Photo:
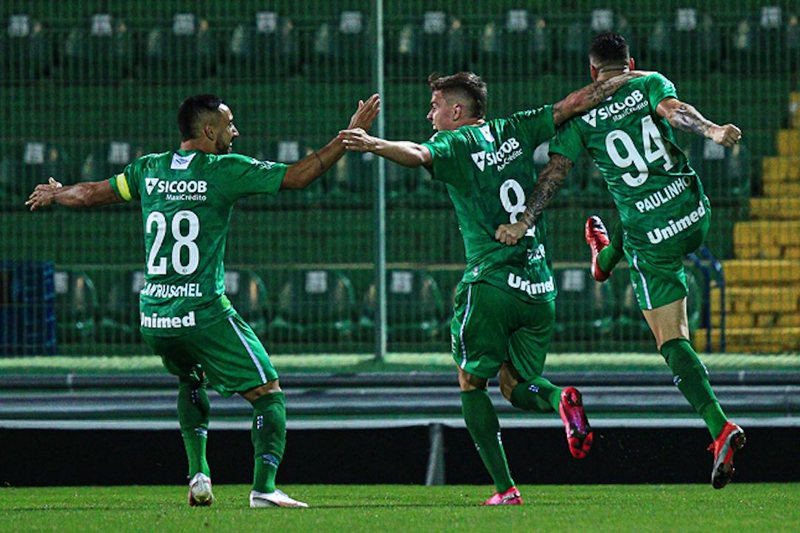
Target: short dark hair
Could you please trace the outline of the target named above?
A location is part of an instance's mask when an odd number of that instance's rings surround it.
[[[202,94],[188,97],[184,100],[179,109],[177,119],[180,132],[183,141],[198,138],[200,135],[199,125],[200,119],[204,114],[211,113],[215,113],[219,111],[219,106],[224,103],[220,97],[210,94]]]
[[[629,49],[628,45],[625,39],[621,34],[609,31],[598,34],[593,39],[589,51],[590,58],[596,66],[600,66],[622,64],[627,64],[630,58]]]
[[[428,79],[429,84],[432,91],[438,90],[445,94],[446,99],[446,93],[457,93],[472,101],[468,111],[476,118],[484,118],[487,107],[487,85],[479,76],[471,72],[459,72],[455,74],[447,76],[440,76],[436,73],[432,73]]]

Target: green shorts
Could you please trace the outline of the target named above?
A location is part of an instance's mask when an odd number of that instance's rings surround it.
[[[652,310],[682,299],[688,295],[688,287],[683,260],[686,255],[696,250],[704,241],[710,225],[710,214],[705,217],[696,231],[674,244],[667,243],[638,248],[625,245],[623,249],[630,267],[630,280],[641,310]]]
[[[458,287],[454,305],[454,313],[451,323],[451,344],[453,357],[457,365],[469,374],[486,379],[496,376],[502,364],[507,361],[511,362],[522,378],[528,381],[542,374],[548,349],[552,338],[555,315],[555,301],[541,302],[527,302],[487,283],[461,283]]]
[[[202,329],[185,335],[174,337],[164,337],[142,334],[145,341],[155,354],[161,356],[164,366],[172,375],[191,380],[202,380],[205,373],[211,386],[224,396],[246,391],[278,379],[278,374],[272,365],[266,350],[248,324],[237,313]]]

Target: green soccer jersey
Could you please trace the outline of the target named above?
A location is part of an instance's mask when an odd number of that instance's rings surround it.
[[[462,280],[467,283],[484,281],[525,300],[548,301],[556,297],[555,281],[546,249],[546,226],[543,218],[513,247],[494,240],[495,230],[499,225],[516,222],[526,209],[526,200],[532,192],[536,181],[533,153],[536,146],[552,137],[555,131],[551,106],[544,106],[534,110],[519,112],[507,118],[493,119],[479,126],[465,126],[453,131],[440,131],[424,144],[432,154],[432,177],[445,183],[455,209],[466,252],[466,268]]]
[[[673,130],[668,121],[657,114],[656,109],[661,100],[676,96],[674,85],[661,74],[655,73],[628,82],[611,97],[582,116],[572,120],[559,130],[549,149],[551,153],[562,155],[575,162],[583,149],[587,150],[603,176],[618,210],[623,228],[625,242],[636,248],[675,244],[692,234],[709,211],[708,203],[697,175],[676,143]]]
[[[237,154],[213,155],[202,151],[181,151],[144,155],[130,163],[122,173],[109,179],[112,187],[123,200],[140,199],[142,209],[146,265],[144,275],[145,283],[140,293],[140,325],[143,332],[157,336],[175,336],[187,333],[193,328],[208,325],[233,313],[232,306],[224,294],[224,257],[232,207],[239,198],[257,193],[276,194],[286,171],[286,165],[260,161]]]

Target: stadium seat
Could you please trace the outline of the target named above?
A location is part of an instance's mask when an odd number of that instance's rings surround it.
[[[45,29],[42,23],[26,14],[13,14],[8,17],[5,31],[0,32],[0,76],[4,83],[39,79],[52,71],[56,62],[50,35]]]
[[[389,74],[393,77],[409,79],[415,81],[426,78],[430,73],[435,72],[444,75],[467,69],[471,61],[471,46],[468,33],[461,20],[442,11],[428,11],[423,14],[422,18],[405,24],[395,33],[389,37],[387,58],[389,62]]]
[[[689,150],[689,156],[691,164],[701,178],[706,194],[711,200],[713,204],[720,202],[729,203],[733,202],[743,205],[748,202],[750,195],[750,159],[747,147],[742,144],[738,144],[732,148],[727,149],[708,139],[696,136],[692,140]]]
[[[255,14],[253,22],[239,25],[235,28],[228,42],[227,51],[226,71],[229,76],[244,79],[254,79],[258,80],[279,78],[297,72],[300,66],[300,53],[301,49],[299,33],[290,19],[279,15],[273,11],[263,11]]]
[[[125,22],[107,13],[100,13],[92,15],[88,28],[77,28],[70,31],[62,50],[63,76],[70,81],[89,82],[105,82],[118,80],[131,74],[133,69],[134,53],[133,39]]]
[[[139,294],[144,285],[144,272],[139,270],[115,273],[114,279],[104,302],[101,303],[101,318],[98,333],[98,341],[109,343],[131,343],[140,341],[141,337],[139,333],[140,318],[139,313]]]
[[[554,334],[554,341],[591,341],[596,342],[606,338],[610,332],[613,319],[613,304],[614,298],[609,285],[595,282],[590,273],[588,268],[558,268],[555,273],[558,295],[556,302],[556,320]]]
[[[54,272],[55,302],[55,308],[58,340],[59,344],[82,342],[91,342],[94,338],[96,322],[96,316],[98,304],[96,290],[93,282],[85,272],[70,270],[58,270]]]
[[[573,16],[560,20],[552,20],[551,29],[555,38],[554,50],[555,58],[554,64],[558,72],[584,76],[588,75],[587,55],[592,37],[600,32],[614,30],[622,34],[630,44],[634,42],[631,28],[626,19],[612,10],[604,9],[593,9],[586,20],[577,16]]]
[[[672,19],[661,19],[655,25],[649,37],[645,52],[646,62],[641,67],[661,72],[668,77],[680,75],[695,74],[702,75],[717,69],[721,60],[720,35],[718,27],[711,17],[693,8],[679,8]]]
[[[225,289],[226,295],[239,315],[249,324],[257,335],[261,337],[266,336],[271,312],[267,288],[262,278],[252,270],[240,270],[230,269],[225,272]]]
[[[545,19],[522,9],[512,9],[499,18],[489,21],[483,26],[478,42],[478,60],[476,66],[477,73],[486,79],[513,78],[528,76],[535,73],[540,73],[552,66],[552,51],[550,29]]]
[[[211,31],[207,20],[199,17],[193,13],[178,13],[173,16],[172,26],[168,28],[154,28],[147,34],[144,50],[144,66],[143,79],[149,81],[189,81],[204,77],[215,72],[219,56],[215,37]]]
[[[387,332],[389,341],[410,342],[421,342],[437,340],[447,323],[447,310],[439,286],[430,274],[423,270],[391,269],[386,272],[387,290]],[[367,334],[374,331],[377,305],[377,291],[374,284],[369,287],[364,297],[362,317],[359,322],[360,329]]]
[[[353,335],[355,299],[351,281],[343,272],[335,270],[314,269],[316,270],[298,270],[291,272],[279,292],[275,317],[271,322],[268,329],[268,339],[280,342],[335,342],[348,339]]]
[[[143,155],[145,151],[141,144],[118,140],[106,143],[94,149],[83,159],[79,171],[79,175],[82,181],[96,181],[108,178],[123,171],[126,165],[135,159]]]
[[[320,25],[315,32],[313,39],[313,58],[309,73],[312,81],[338,80],[343,81],[365,81],[369,79],[372,71],[371,64],[373,45],[370,41],[369,20],[368,16],[361,11],[349,10],[340,12],[334,19]]]
[[[65,150],[57,144],[44,141],[33,140],[19,145],[11,146],[5,156],[0,173],[0,187],[7,191],[9,195],[17,201],[24,200],[37,184],[46,183],[49,177],[52,176],[60,180],[67,180],[74,176],[72,164]]]

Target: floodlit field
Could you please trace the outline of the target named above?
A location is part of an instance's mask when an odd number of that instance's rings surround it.
[[[705,485],[664,485],[520,486],[526,505],[519,507],[483,508],[478,505],[491,489],[483,486],[450,486],[436,487],[381,485],[357,486],[307,485],[283,486],[289,494],[310,503],[310,509],[249,509],[246,504],[249,487],[240,485],[215,485],[216,502],[211,508],[190,508],[185,502],[185,488],[177,486],[75,487],[45,488],[0,488],[0,531],[241,531],[309,532],[416,531],[638,531],[797,531],[800,526],[800,484],[734,484],[718,492]]]

